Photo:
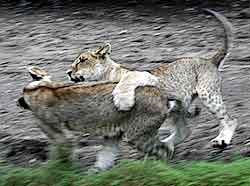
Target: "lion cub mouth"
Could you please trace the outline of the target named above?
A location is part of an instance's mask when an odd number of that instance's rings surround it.
[[[78,77],[80,78],[76,77],[72,78],[74,77],[70,77],[70,80],[76,83],[80,82],[84,82],[85,80],[86,79],[82,76]]]
[[[85,81],[85,78],[83,76],[77,77],[75,76],[74,78],[72,75],[72,71],[70,70],[66,72],[68,76],[70,81],[72,81],[76,83]]]

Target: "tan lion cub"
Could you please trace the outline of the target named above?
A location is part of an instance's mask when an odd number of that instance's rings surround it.
[[[73,146],[70,139],[68,139],[70,132],[80,132],[84,134],[88,133],[91,135],[101,135],[105,137],[103,140],[104,148],[97,154],[97,160],[95,164],[95,169],[104,170],[112,167],[119,153],[118,141],[122,138],[143,152],[156,155],[164,159],[173,155],[174,149],[174,145],[180,140],[179,133],[183,133],[188,134],[190,129],[186,127],[186,121],[182,114],[182,110],[179,110],[178,115],[168,113],[167,104],[167,100],[156,87],[147,86],[136,89],[136,105],[131,111],[125,112],[119,112],[115,107],[112,100],[112,92],[117,83],[109,82],[102,82],[70,83],[56,82],[52,81],[46,71],[38,67],[30,67],[29,72],[34,81],[25,86],[22,97],[18,99],[18,105],[23,108],[31,111],[40,121],[39,126],[48,137],[51,143],[55,148],[54,156],[61,158],[71,159],[72,151]],[[160,126],[166,125],[165,123],[171,124],[177,133],[170,137],[173,141],[164,144],[160,142],[157,134]]]
[[[111,44],[106,44],[95,51],[91,51],[83,53],[77,57],[72,65],[70,70],[67,72],[70,79],[75,82],[84,81],[91,81],[108,80],[114,82],[119,82],[112,93],[114,102],[119,110],[129,110],[134,104],[136,87],[148,85],[156,86],[161,88],[169,99],[173,99],[173,102],[169,102],[171,107],[175,107],[175,100],[181,101],[184,110],[188,110],[191,103],[198,96],[205,107],[207,107],[210,112],[216,116],[220,123],[220,131],[218,136],[211,141],[214,146],[224,146],[230,144],[234,132],[237,125],[237,121],[229,116],[222,98],[221,89],[221,78],[218,69],[222,68],[223,62],[228,54],[232,43],[232,27],[228,20],[222,15],[211,10],[205,10],[209,13],[215,16],[223,26],[225,33],[224,47],[218,50],[218,52],[212,57],[207,59],[198,57],[196,58],[189,57],[180,59],[170,64],[162,64],[158,67],[148,72],[131,71],[116,63],[110,58],[111,48]],[[175,133],[177,132],[167,125],[160,128],[161,133]],[[172,140],[169,136],[162,136],[161,141],[167,143]],[[185,134],[180,134],[180,139],[184,140],[187,135]]]

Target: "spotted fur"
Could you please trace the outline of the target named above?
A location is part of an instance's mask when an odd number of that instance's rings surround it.
[[[217,118],[220,123],[220,131],[218,136],[212,140],[212,144],[216,146],[228,145],[231,141],[234,132],[237,125],[237,121],[228,115],[225,104],[223,102],[221,90],[221,77],[219,72],[223,67],[223,63],[226,57],[229,53],[232,45],[233,36],[232,31],[232,27],[228,20],[222,15],[211,10],[206,9],[205,11],[216,17],[218,21],[222,24],[225,34],[223,47],[211,58],[189,57],[181,58],[170,64],[162,64],[158,67],[149,71],[152,78],[146,81],[139,73],[138,71],[131,71],[121,65],[116,63],[110,58],[111,48],[111,44],[106,44],[95,51],[82,53],[73,63],[68,73],[69,76],[72,81],[106,80],[116,82],[118,82],[115,90],[114,99],[114,103],[122,110],[130,110],[134,104],[134,92],[136,87],[144,85],[154,85],[160,88],[169,99],[174,100],[173,104],[181,103],[178,107],[182,107],[185,112],[189,109],[192,102],[196,97],[200,98],[204,106]],[[170,124],[168,125],[164,124],[159,130],[161,134],[171,133],[170,137],[166,135],[161,138],[163,142],[167,144],[171,147],[185,139],[188,135],[188,131],[185,124],[179,125]],[[159,80],[155,85],[155,81],[150,81],[155,78]],[[86,59],[81,62],[81,58]],[[88,56],[95,56],[95,60],[94,58]],[[183,128],[178,128],[180,126]]]

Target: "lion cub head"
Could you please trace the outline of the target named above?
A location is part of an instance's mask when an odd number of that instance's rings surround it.
[[[27,69],[29,73],[32,78],[32,82],[31,82],[24,88],[29,88],[31,89],[36,87],[43,83],[50,83],[51,81],[51,76],[49,76],[48,72],[45,70],[39,67],[35,66],[31,66],[27,68]],[[24,95],[17,100],[17,106],[21,107],[21,108],[30,110],[30,108],[26,101],[25,102]]]
[[[111,44],[107,43],[93,51],[89,51],[81,53],[74,61],[71,65],[71,67],[67,72],[68,76],[70,80],[75,82],[90,81],[94,81],[105,80],[105,75],[107,71],[108,71],[110,66],[113,62],[110,57],[111,51]]]

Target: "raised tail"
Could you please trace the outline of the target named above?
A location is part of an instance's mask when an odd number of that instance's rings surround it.
[[[211,62],[216,65],[219,71],[221,71],[223,67],[224,62],[226,58],[229,54],[233,44],[233,29],[231,24],[226,17],[216,12],[209,9],[204,9],[204,11],[209,12],[207,13],[211,14],[216,17],[218,21],[222,24],[224,31],[224,46],[220,49],[218,51],[211,59]]]

